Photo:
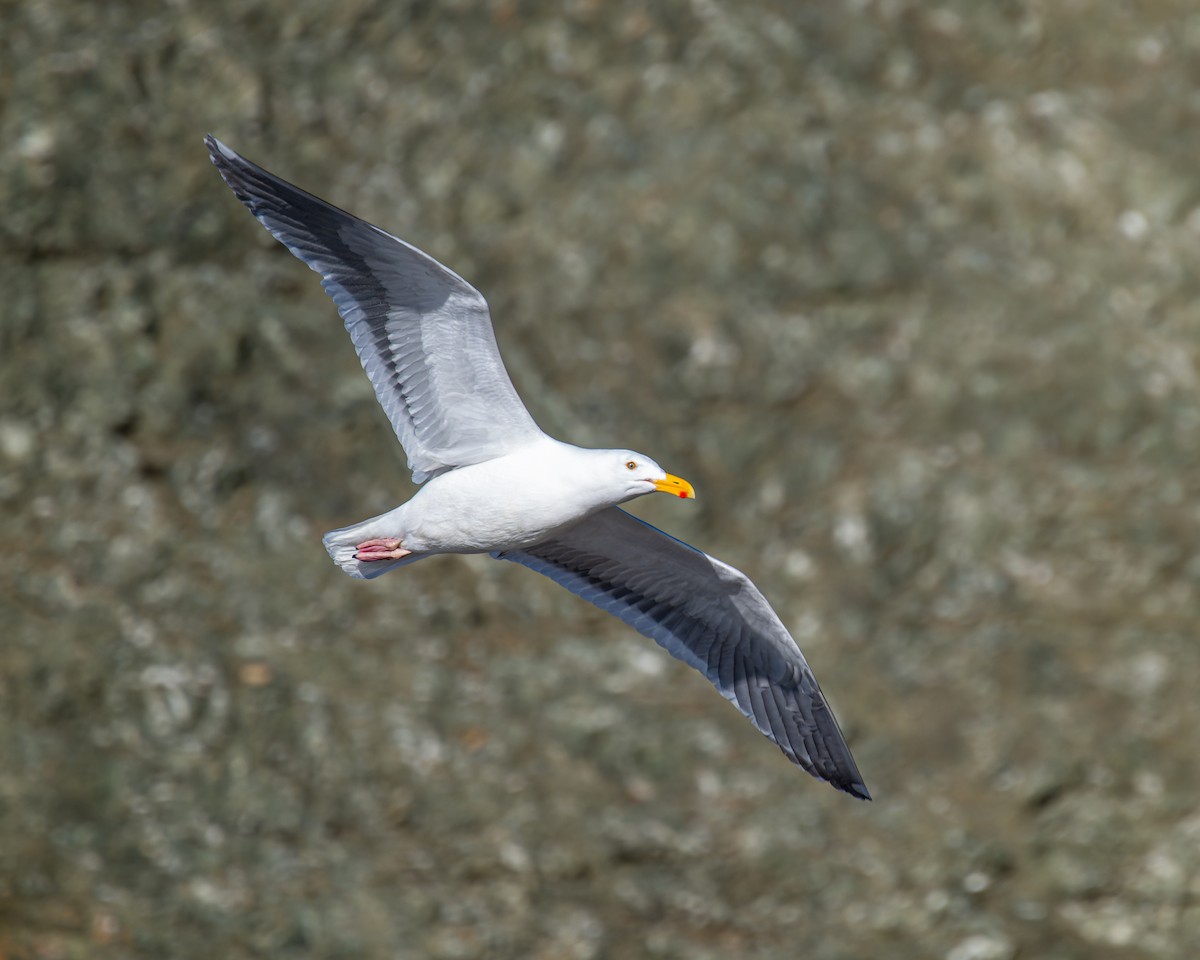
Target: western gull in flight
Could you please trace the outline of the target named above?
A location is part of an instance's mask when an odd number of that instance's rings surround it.
[[[353,577],[367,579],[439,553],[482,553],[528,566],[617,617],[699,671],[796,765],[854,797],[871,799],[848,746],[804,656],[766,599],[743,573],[619,509],[618,504],[656,491],[694,499],[693,486],[640,453],[624,449],[585,449],[550,438],[538,428],[513,387],[500,356],[484,297],[462,278],[410,244],[278,178],[210,136],[204,140],[224,181],[272,235],[319,275],[345,323],[363,367],[405,451],[419,490],[409,501],[380,516],[326,534],[323,542],[334,562]]]

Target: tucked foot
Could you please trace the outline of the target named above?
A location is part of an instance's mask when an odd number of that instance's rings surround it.
[[[378,538],[365,541],[357,545],[355,555],[356,560],[363,562],[386,560],[396,560],[411,555],[412,551],[402,548],[400,539],[382,538]]]

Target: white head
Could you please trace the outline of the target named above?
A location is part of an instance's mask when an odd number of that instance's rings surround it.
[[[603,476],[611,481],[611,491],[617,495],[616,503],[654,492],[662,492],[686,499],[695,499],[695,491],[689,482],[666,472],[656,462],[642,454],[627,450],[596,450],[595,453],[601,461],[601,471]]]

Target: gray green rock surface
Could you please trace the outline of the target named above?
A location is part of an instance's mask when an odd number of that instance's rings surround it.
[[[1200,518],[1197,445],[1200,441],[1200,16],[1192,3],[596,3],[45,2],[0,4],[0,953],[3,958],[929,958],[1185,958],[1200,944]],[[797,636],[834,704],[877,801],[859,805],[797,772],[696,675],[635,634],[528,571],[476,558],[441,558],[363,585],[339,575],[320,549],[320,532],[385,510],[410,494],[402,457],[318,280],[269,239],[221,184],[200,142],[211,131],[268,168],[424,247],[485,291],[513,377],[543,428],[581,444],[632,444],[696,484],[699,502],[640,502],[635,512],[750,572]]]

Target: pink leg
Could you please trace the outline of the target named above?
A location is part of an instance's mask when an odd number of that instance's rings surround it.
[[[401,540],[388,538],[376,538],[358,544],[356,548],[355,559],[364,562],[401,559],[412,554],[412,551],[401,548]]]

